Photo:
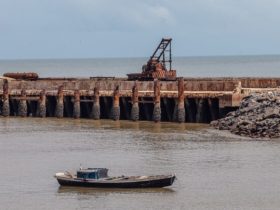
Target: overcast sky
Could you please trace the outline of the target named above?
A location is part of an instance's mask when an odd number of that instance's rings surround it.
[[[0,59],[47,58],[83,58],[106,57],[146,57],[150,55],[162,37],[173,37],[173,52],[175,56],[233,55],[256,54],[280,54],[280,0],[0,0]]]

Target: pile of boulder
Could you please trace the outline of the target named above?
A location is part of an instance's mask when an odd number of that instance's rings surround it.
[[[246,97],[242,100],[239,108],[235,111],[228,113],[225,118],[220,119],[216,121],[212,121],[211,124],[214,128],[222,130],[228,130],[235,134],[255,138],[275,138],[280,137],[280,92],[267,92],[265,93],[255,93],[251,95]]]

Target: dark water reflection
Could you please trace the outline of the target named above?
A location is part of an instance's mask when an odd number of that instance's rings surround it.
[[[156,188],[132,189],[121,189],[115,188],[117,189],[111,188],[113,189],[99,188],[90,188],[78,187],[74,187],[60,186],[57,192],[60,194],[65,194],[72,193],[78,195],[78,194],[93,195],[97,195],[104,194],[102,195],[115,194],[120,194],[147,193],[174,193],[175,191],[171,188]]]
[[[166,123],[139,122],[135,123],[127,121],[114,122],[110,121],[94,121],[90,120],[17,118],[0,118],[0,185],[0,197],[1,209],[130,209],[252,209],[278,209],[280,205],[280,180],[279,176],[280,156],[280,143],[278,139],[270,141],[241,138],[227,133],[210,129],[207,125]],[[53,177],[54,173],[66,170],[75,171],[81,164],[85,167],[108,167],[110,175],[143,175],[169,173],[176,173],[178,178],[172,187],[164,189],[89,189],[65,187],[60,187]]]

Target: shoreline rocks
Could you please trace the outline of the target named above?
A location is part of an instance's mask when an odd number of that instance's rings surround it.
[[[220,130],[228,130],[236,135],[245,136],[253,138],[275,138],[280,137],[280,92],[267,92],[265,93],[255,93],[251,95],[246,97],[242,100],[239,108],[235,111],[228,113],[225,118],[220,119],[216,121],[213,121],[209,124],[213,127]]]

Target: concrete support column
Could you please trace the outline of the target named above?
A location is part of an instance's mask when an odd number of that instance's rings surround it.
[[[177,119],[179,123],[184,123],[185,121],[185,104],[184,100],[185,102],[184,91],[184,79],[182,78],[181,77],[178,81],[178,101],[177,108],[178,112],[177,110],[178,116],[177,114]]]
[[[61,118],[63,117],[64,109],[63,96],[64,98],[63,90],[63,86],[60,86],[58,89],[57,98],[57,102],[56,106],[55,115],[57,118]]]
[[[154,83],[154,103],[153,116],[153,120],[154,122],[158,122],[161,121],[161,114],[160,97],[160,82],[157,80],[155,80]]]
[[[9,96],[8,85],[8,81],[6,80],[4,80],[3,89],[3,99],[2,114],[4,117],[8,117],[10,114]]]
[[[80,118],[80,92],[79,90],[75,90],[74,93],[74,100],[73,113],[73,117],[76,119]]]
[[[22,89],[21,93],[21,97],[18,108],[18,112],[19,116],[24,117],[28,116],[27,115],[27,109],[26,94],[26,90],[24,89]]]
[[[39,103],[38,105],[38,109],[37,114],[38,112],[38,117],[44,118],[45,116],[46,118],[46,94],[45,90],[42,90],[40,93]]]
[[[119,86],[117,86],[114,92],[113,99],[112,115],[112,119],[116,121],[120,119],[120,112],[119,97],[120,97],[119,90]]]
[[[139,119],[139,107],[138,92],[138,85],[136,82],[132,90],[132,103],[131,116],[131,120],[134,121],[138,121]]]
[[[100,118],[100,104],[99,93],[99,89],[100,88],[96,87],[94,89],[94,98],[93,96],[94,100],[92,110],[91,117],[95,120],[99,120]]]

